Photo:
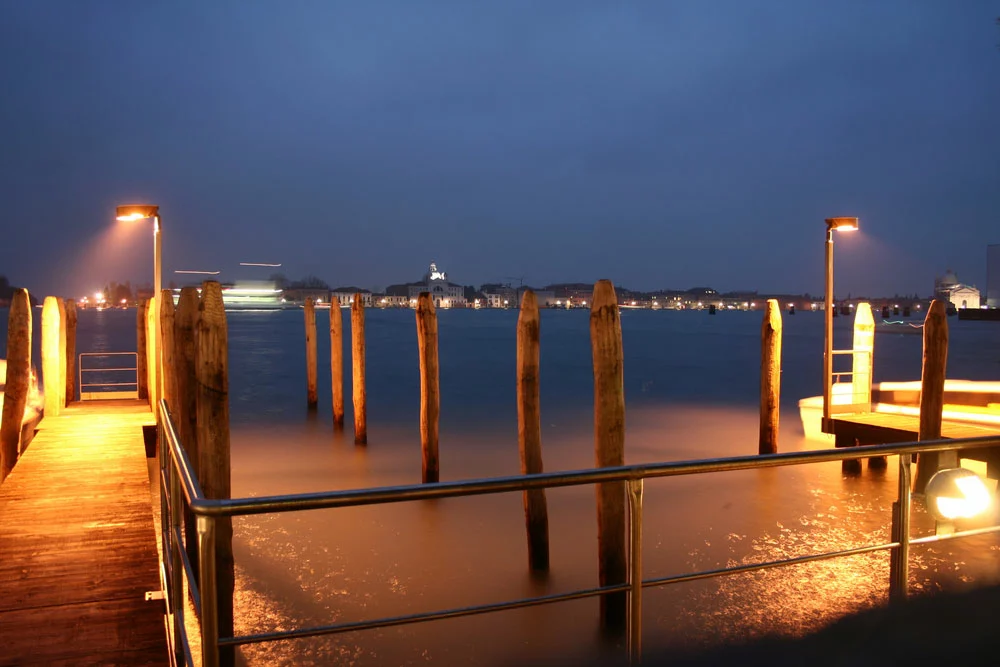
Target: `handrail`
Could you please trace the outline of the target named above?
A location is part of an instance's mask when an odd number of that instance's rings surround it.
[[[81,400],[85,400],[85,388],[102,387],[132,387],[137,393],[139,385],[138,352],[83,352],[78,355],[78,382]],[[135,360],[134,366],[128,367],[112,367],[84,368],[84,357],[118,357],[120,356],[132,356]],[[122,373],[127,372],[135,374],[135,380],[130,382],[84,382],[84,373]]]
[[[178,436],[165,399],[158,403],[163,571],[174,660],[190,665],[193,661],[184,623],[183,585],[185,581],[200,612],[197,619],[201,640],[203,666],[217,666],[221,647],[325,635],[487,613],[598,596],[614,592],[627,592],[628,650],[631,661],[641,657],[641,591],[646,588],[891,549],[889,589],[891,599],[906,598],[909,546],[1000,531],[1000,526],[954,532],[950,535],[909,538],[911,460],[913,453],[1000,447],[1000,437],[992,436],[785,453],[646,464],[425,484],[234,499],[206,499]],[[628,542],[630,549],[626,582],[542,596],[406,615],[231,637],[218,637],[215,560],[215,521],[229,517],[402,502],[603,483],[625,482],[629,511]],[[900,470],[897,501],[892,506],[892,541],[842,550],[643,580],[641,559],[642,521],[642,488],[644,479],[850,460],[898,454]],[[185,504],[196,517],[199,539],[200,582],[194,581],[180,526]]]
[[[652,464],[636,464],[624,466],[443,482],[432,485],[407,485],[221,500],[199,497],[191,501],[191,509],[197,515],[219,517],[346,507],[486,494],[675,476],[839,461],[880,456],[946,451],[959,448],[972,449],[1000,445],[1000,436],[982,436],[963,440],[947,439],[898,444],[858,446],[847,448],[695,460]]]

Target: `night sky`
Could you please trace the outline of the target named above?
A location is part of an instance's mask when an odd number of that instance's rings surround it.
[[[932,293],[933,277],[952,267],[963,281],[985,288],[986,244],[1000,242],[1000,3],[969,0],[793,1],[423,1],[371,2],[0,0],[0,273],[40,294],[81,295],[114,280],[152,281],[151,223],[115,223],[117,203],[158,203],[164,218],[165,282],[179,269],[221,270],[221,279],[265,278],[272,270],[239,268],[238,262],[278,262],[291,280],[313,274],[332,284],[375,288],[420,278],[432,259],[459,284],[522,280],[531,285],[608,278],[633,289],[688,288],[822,293],[824,217],[857,214],[863,231],[837,236],[836,294]]]

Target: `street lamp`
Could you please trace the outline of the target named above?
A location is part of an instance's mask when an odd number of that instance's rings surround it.
[[[832,396],[833,356],[833,231],[856,231],[859,227],[858,217],[836,217],[825,219],[826,231],[825,254],[826,265],[825,274],[825,324],[824,347],[824,365],[823,410],[822,431],[826,433],[832,433],[832,424],[830,424]]]
[[[159,207],[154,205],[123,205],[116,208],[116,220],[121,221],[135,221],[152,218],[153,222],[154,250],[154,332],[155,358],[153,387],[156,392],[156,398],[162,397],[161,376],[161,346],[162,342],[159,312],[160,293],[162,288],[162,254],[161,231],[162,224],[159,212]],[[154,405],[154,415],[156,409]]]

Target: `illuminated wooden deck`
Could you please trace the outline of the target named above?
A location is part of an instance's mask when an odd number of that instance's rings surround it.
[[[919,431],[919,417],[913,415],[873,412],[834,415],[832,419],[836,446],[841,447],[859,445],[896,443],[916,441]],[[992,436],[1000,436],[1000,428],[972,423],[942,420],[942,438],[953,439]],[[991,477],[1000,472],[1000,448],[989,448],[968,452],[968,457],[960,449],[960,456],[980,460],[986,460]]]
[[[153,424],[153,417],[146,402],[121,400],[75,403],[57,417],[43,419],[35,437],[0,490],[0,665],[49,664],[168,664],[162,601],[145,601],[146,591],[160,591],[158,562],[142,426]]]

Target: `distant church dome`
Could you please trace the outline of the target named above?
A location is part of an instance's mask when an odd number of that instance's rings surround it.
[[[943,287],[953,286],[958,284],[959,282],[955,273],[949,268],[941,279],[939,284]]]

